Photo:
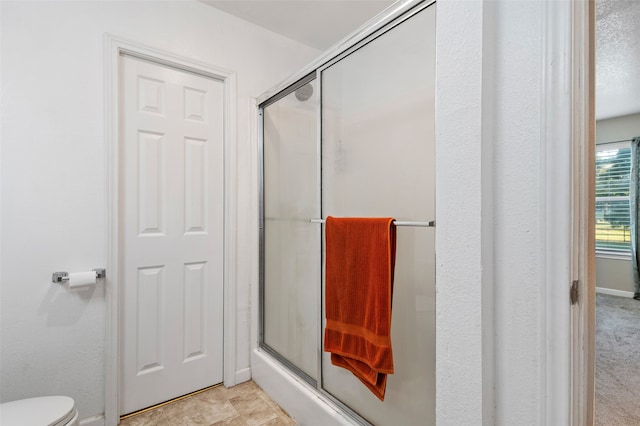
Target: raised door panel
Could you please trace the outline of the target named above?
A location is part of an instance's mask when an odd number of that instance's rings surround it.
[[[206,262],[189,264],[184,265],[184,312],[185,316],[184,325],[184,362],[188,362],[206,356],[205,333],[206,328],[204,307],[206,278]]]
[[[207,146],[205,140],[190,138],[185,138],[184,143],[185,152],[184,156],[185,160],[185,210],[184,214],[185,220],[185,233],[199,233],[206,232],[207,202],[207,183],[206,166]]]
[[[163,335],[161,314],[162,308],[163,278],[163,266],[138,268],[137,293],[137,336],[137,365],[138,375],[153,372],[163,368],[161,340]]]
[[[146,131],[138,131],[138,138],[138,213],[139,233],[149,235],[163,235],[163,216],[165,193],[165,172],[166,168],[165,161],[165,135]]]

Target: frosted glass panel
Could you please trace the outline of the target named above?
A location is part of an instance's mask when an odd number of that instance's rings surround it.
[[[317,122],[318,94],[314,81],[266,107],[263,112],[264,140],[264,305],[264,331],[263,342],[312,378],[317,381],[320,295],[321,231],[319,225],[308,222],[310,218],[319,217],[319,196],[317,140]]]
[[[434,221],[434,157],[435,7],[429,7],[322,72],[322,199],[324,216],[353,217],[358,216],[371,217],[390,216],[403,221]],[[385,401],[380,401],[348,371],[332,365],[328,352],[322,355],[322,387],[374,425],[435,425],[435,274],[434,229],[421,227],[397,227],[397,255],[392,316],[392,339],[395,373],[388,376]]]

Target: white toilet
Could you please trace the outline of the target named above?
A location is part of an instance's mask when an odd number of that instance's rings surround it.
[[[13,401],[0,404],[0,426],[78,426],[78,413],[73,399],[65,396],[47,396]]]

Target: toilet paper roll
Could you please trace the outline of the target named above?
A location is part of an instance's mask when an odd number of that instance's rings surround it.
[[[96,275],[95,271],[90,271],[88,272],[69,273],[69,277],[68,286],[71,289],[80,287],[84,287],[91,286],[96,284]]]

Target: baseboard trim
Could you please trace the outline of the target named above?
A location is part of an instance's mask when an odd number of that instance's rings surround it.
[[[633,298],[634,294],[633,292],[614,289],[605,288],[603,287],[596,287],[596,293],[606,294],[621,297]]]
[[[97,415],[85,418],[79,421],[79,425],[82,426],[104,426],[105,424],[105,418],[103,414],[99,414],[101,415]]]
[[[236,371],[235,378],[235,384],[238,384],[246,382],[250,380],[251,380],[251,368],[247,368]]]

